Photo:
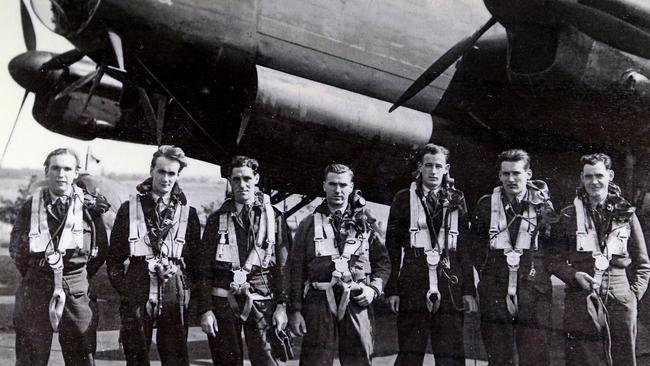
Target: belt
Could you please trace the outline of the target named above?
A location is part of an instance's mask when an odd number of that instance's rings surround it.
[[[243,308],[240,313],[239,306],[235,298],[233,293],[230,289],[226,289],[217,287],[213,287],[211,292],[212,296],[223,298],[226,298],[231,308],[235,314],[239,314],[239,318],[243,321],[247,320],[252,308],[253,301],[272,300],[274,296],[271,294],[267,295],[263,295],[256,293],[250,292],[250,287],[245,290],[246,301]]]
[[[343,282],[334,277],[330,282],[306,282],[303,293],[303,297],[305,297],[309,290],[314,290],[325,291],[329,309],[332,314],[336,316],[340,322],[344,317],[350,300],[351,291],[362,290],[362,284],[354,282]],[[334,294],[333,288],[336,284],[342,287],[343,291],[339,304],[337,305]]]

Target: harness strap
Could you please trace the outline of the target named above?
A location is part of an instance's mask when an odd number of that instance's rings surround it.
[[[47,261],[53,272],[54,288],[52,296],[48,306],[48,313],[53,331],[57,331],[61,320],[66,298],[62,283],[63,281],[63,271],[64,267],[63,262],[63,256],[61,252],[57,251],[51,251],[47,257]]]
[[[232,291],[223,288],[213,287],[211,292],[212,296],[223,298],[226,298],[232,311],[237,314],[242,321],[246,321],[248,318],[252,309],[253,301],[271,300],[273,299],[273,295],[263,295],[256,293],[251,293],[250,291],[246,291],[246,301],[243,308],[240,313],[239,305],[236,300]]]
[[[430,250],[425,252],[427,259],[428,270],[429,280],[429,289],[426,295],[426,301],[427,309],[432,313],[436,313],[440,307],[441,299],[441,294],[438,287],[438,281],[437,268],[440,261],[440,253],[435,250]]]
[[[337,283],[337,278],[332,278],[331,282],[306,282],[305,287],[303,293],[303,297],[305,297],[310,289],[313,290],[325,291],[328,304],[328,308],[333,315],[338,317],[339,307],[336,302],[333,290],[333,286]]]
[[[157,263],[157,259],[154,257],[148,257],[146,261],[148,265],[149,283],[149,291],[148,300],[146,304],[146,309],[147,313],[150,317],[155,319],[161,314],[162,306],[162,298],[159,284],[160,286],[158,275],[155,267]]]
[[[517,283],[518,279],[518,271],[520,263],[520,258],[523,253],[523,250],[517,249],[511,249],[509,250],[504,250],[509,271],[508,284],[508,290],[506,298],[506,304],[508,311],[512,317],[516,317],[518,313]]]
[[[59,241],[59,250],[74,249],[76,248],[83,249],[83,201],[84,195],[82,189],[76,186],[73,186],[73,193],[68,208],[64,226]]]
[[[576,233],[577,249],[580,251],[591,251],[594,259],[594,282],[592,285],[594,291],[598,293],[602,284],[604,274],[609,267],[611,256],[608,251],[606,246],[605,253],[602,252],[598,241],[597,234],[594,228],[592,220],[587,220],[586,217],[584,204],[579,197],[575,197],[573,202],[576,210],[576,224],[577,228]]]

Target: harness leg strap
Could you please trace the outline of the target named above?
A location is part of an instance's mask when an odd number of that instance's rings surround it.
[[[435,250],[430,250],[425,252],[427,258],[429,281],[429,289],[426,295],[426,300],[427,309],[432,313],[436,313],[440,307],[441,301],[441,295],[438,286],[438,281],[437,268],[440,261],[440,254]]]
[[[506,304],[508,311],[512,317],[516,317],[518,312],[517,284],[520,259],[522,252],[515,250],[504,250],[504,254],[506,258],[509,270],[508,288],[508,292],[506,298]]]
[[[149,295],[148,300],[146,306],[146,310],[148,314],[151,318],[156,318],[160,315],[161,309],[161,303],[159,300],[160,291],[159,286],[159,281],[156,269],[156,267],[158,264],[155,258],[146,259],[148,263],[149,281]]]
[[[49,303],[49,316],[52,328],[56,332],[60,323],[66,299],[65,293],[62,287],[63,267],[54,269],[54,290],[51,299]]]

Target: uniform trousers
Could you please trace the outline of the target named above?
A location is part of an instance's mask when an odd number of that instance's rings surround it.
[[[244,364],[243,342],[241,337],[241,333],[243,329],[250,360],[252,366],[274,366],[278,365],[271,352],[270,338],[273,331],[273,316],[275,309],[275,302],[271,300],[264,300],[254,301],[249,315],[246,321],[242,321],[237,313],[231,308],[227,298],[213,296],[213,311],[217,320],[218,330],[216,337],[208,336],[208,341],[214,365],[224,365],[240,366]],[[243,308],[244,302],[239,300],[239,309]]]
[[[436,365],[465,365],[465,360],[463,336],[463,312],[459,310],[463,305],[459,286],[451,284],[448,278],[439,269],[438,284],[441,295],[440,307],[436,313],[431,313],[426,306],[426,295],[429,288],[428,268],[425,261],[411,262],[406,257],[399,277],[400,285],[399,292],[400,304],[397,322],[399,351],[395,366],[422,365],[427,345],[430,339]]]
[[[38,268],[30,268],[17,290],[16,295],[14,313],[14,324],[16,336],[16,365],[34,366],[47,365],[49,361],[53,332],[49,317],[49,304],[54,288],[53,275]],[[58,330],[63,357],[66,366],[79,366],[94,365],[94,355],[96,347],[96,333],[98,321],[96,301],[89,297],[89,285],[85,269],[81,272],[63,277],[63,289],[66,295],[65,304]]]
[[[161,312],[155,319],[149,316],[146,310],[146,302],[138,301],[131,302],[127,299],[123,299],[120,311],[122,322],[120,337],[128,365],[139,366],[150,364],[149,353],[154,325],[157,329],[157,335],[156,342],[161,364],[167,366],[176,366],[189,365],[189,359],[187,347],[187,339],[188,329],[187,302],[189,298],[183,275],[180,271],[174,277],[165,282],[161,287],[163,302]]]
[[[513,365],[532,365],[537,366],[549,364],[549,343],[550,317],[552,302],[552,295],[538,290],[532,281],[519,279],[517,288],[518,304],[518,313],[515,318],[508,312],[506,303],[507,287],[508,279],[498,279],[493,277],[483,276],[479,285],[479,290],[482,338],[488,354],[488,362],[490,366]]]
[[[614,365],[636,365],[635,349],[637,328],[637,296],[630,288],[628,280],[624,270],[619,269],[606,273],[603,277],[601,296],[608,312],[609,334],[611,338],[611,355]],[[565,300],[565,310],[564,325],[566,334],[565,351],[567,365],[607,365],[605,349],[608,345],[608,337],[607,330],[599,333],[587,311],[586,300],[587,292],[573,288],[567,288]]]
[[[329,309],[325,291],[310,289],[303,300],[301,312],[305,320],[307,331],[303,339],[299,365],[310,366],[332,365],[338,351],[341,366],[356,366],[371,365],[373,349],[373,329],[371,321],[371,308],[358,306],[351,298],[347,310],[341,322]],[[338,300],[342,291],[334,291]],[[336,290],[341,287],[335,286]]]

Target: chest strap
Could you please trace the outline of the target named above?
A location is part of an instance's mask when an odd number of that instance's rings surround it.
[[[502,187],[495,187],[491,196],[491,209],[490,228],[489,232],[490,238],[490,250],[503,250],[509,270],[508,285],[508,289],[506,299],[506,304],[508,311],[512,317],[516,317],[518,313],[518,303],[517,292],[518,272],[520,265],[520,259],[525,250],[537,250],[538,246],[538,239],[536,230],[537,224],[537,214],[535,208],[532,204],[528,204],[526,209],[521,216],[518,232],[513,246],[511,239],[508,224],[502,197]]]

